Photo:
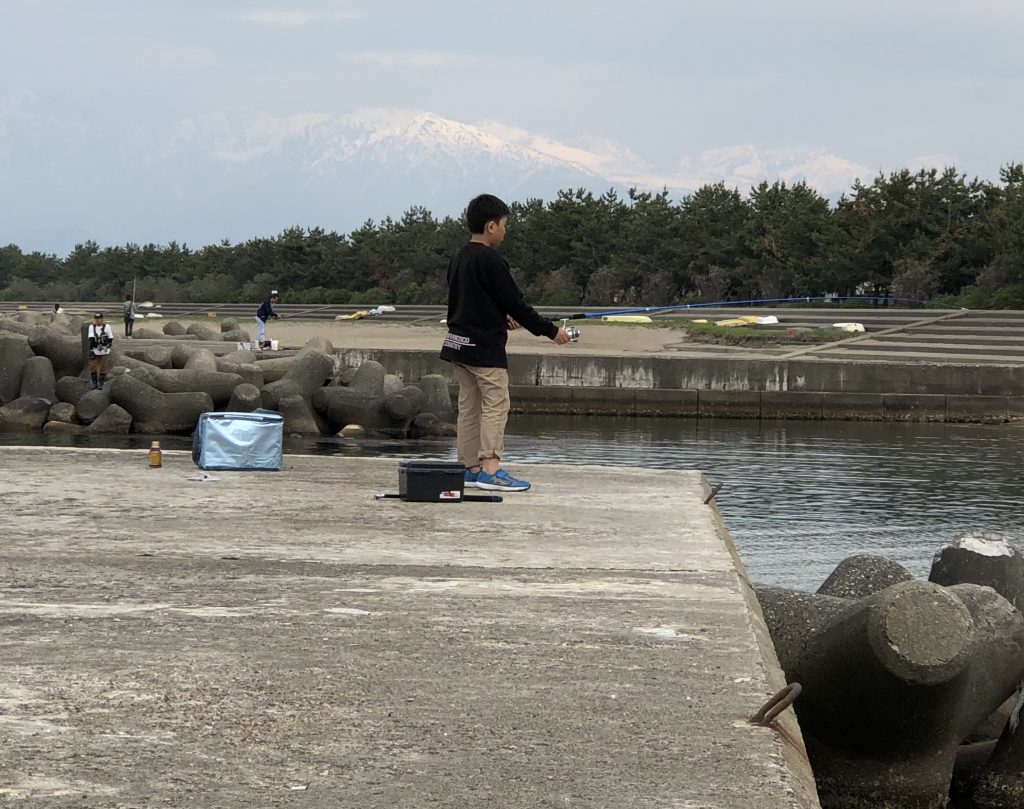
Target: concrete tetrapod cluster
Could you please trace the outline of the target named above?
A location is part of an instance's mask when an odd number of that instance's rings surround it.
[[[320,388],[313,395],[312,402],[315,409],[327,423],[329,432],[342,430],[344,434],[355,434],[353,428],[393,437],[429,437],[453,434],[454,411],[446,378],[438,374],[425,375],[414,385],[406,385],[398,377],[386,374],[382,365],[374,361],[366,361],[357,368],[345,368],[339,378],[340,385]]]
[[[928,581],[917,580],[899,564],[872,555],[846,558],[815,594],[759,585],[755,589],[787,680],[804,687],[795,706],[823,809],[941,809],[952,804],[960,809],[1019,809],[1024,806],[1024,733],[1017,720],[1024,695],[1024,616],[1017,607],[1024,595],[1024,556],[999,536],[967,535],[937,553]]]
[[[333,344],[323,339],[312,340],[295,355],[268,358],[246,349],[217,356],[197,340],[218,337],[210,327],[194,324],[187,329],[172,320],[157,337],[173,344],[146,345],[115,337],[105,388],[94,391],[87,377],[87,345],[83,337],[88,318],[22,312],[15,317],[0,317],[0,431],[43,431],[49,433],[111,432],[192,433],[200,414],[213,410],[248,412],[262,408],[281,412],[286,434],[310,435],[374,433],[392,437],[451,435],[454,415],[446,378],[429,374],[411,386],[386,373],[379,363],[367,362],[357,368],[337,368]],[[248,336],[230,319],[221,324],[222,341]]]

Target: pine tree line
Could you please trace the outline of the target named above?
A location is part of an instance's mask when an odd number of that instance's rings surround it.
[[[954,168],[880,174],[869,184],[857,183],[833,205],[805,183],[763,182],[745,195],[720,183],[708,185],[674,202],[667,193],[563,191],[548,202],[536,199],[515,203],[503,251],[531,302],[547,305],[649,305],[772,297],[868,294],[942,300],[974,308],[1024,308],[1024,163],[1005,166],[997,183],[968,179]],[[256,238],[234,245],[225,242],[193,250],[182,244],[103,247],[89,240],[63,258],[39,252],[25,253],[14,244],[0,249],[0,299],[56,301],[119,299],[136,282],[139,300],[247,303],[263,297],[270,288],[280,288],[289,302],[352,304],[443,304],[446,261],[467,238],[463,224],[453,217],[436,218],[423,207],[413,207],[398,219],[369,222],[347,234],[295,226],[272,238]]]

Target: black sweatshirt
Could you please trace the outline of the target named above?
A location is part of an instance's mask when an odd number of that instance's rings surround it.
[[[269,318],[276,316],[270,298],[264,299],[255,316],[263,322],[266,323]]]
[[[534,335],[554,338],[558,332],[558,327],[527,304],[511,275],[508,263],[497,251],[481,243],[470,242],[463,246],[449,264],[447,279],[449,290],[447,324],[448,330],[440,355],[442,360],[478,367],[508,368],[506,351],[507,333],[506,316],[510,316]]]

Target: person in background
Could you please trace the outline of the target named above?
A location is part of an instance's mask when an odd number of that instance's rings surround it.
[[[55,303],[53,310],[53,315],[63,314],[64,310],[59,303]]]
[[[504,433],[510,407],[508,365],[506,350],[507,332],[523,326],[534,335],[547,337],[559,346],[570,342],[569,335],[526,303],[511,274],[509,264],[496,249],[504,239],[510,209],[501,199],[486,193],[473,199],[465,210],[470,239],[451,260],[447,273],[448,295],[447,333],[439,358],[453,364],[459,391],[457,430],[458,457],[466,469],[464,474],[465,486],[494,491],[517,492],[529,490],[531,483],[513,477],[500,465],[504,447]]]
[[[94,321],[88,328],[87,334],[89,349],[89,367],[93,389],[102,390],[106,377],[110,352],[113,341],[113,335],[111,327],[104,322],[104,312],[95,312]]]
[[[134,321],[137,311],[132,295],[126,295],[123,305],[124,327],[124,331],[125,337],[131,337],[133,329]]]
[[[277,290],[272,290],[269,297],[264,300],[258,310],[256,315],[257,335],[257,342],[260,350],[269,349],[271,344],[266,335],[266,323],[268,319],[279,320],[279,315],[274,311],[273,307],[278,301],[279,298]]]

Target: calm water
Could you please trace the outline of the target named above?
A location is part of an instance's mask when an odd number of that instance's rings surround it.
[[[716,501],[747,568],[755,581],[814,590],[842,558],[855,553],[877,553],[898,561],[918,575],[926,576],[933,553],[962,532],[980,530],[999,531],[1018,543],[1024,542],[1018,516],[1024,511],[1024,488],[1021,484],[1024,427],[1007,426],[777,421],[638,419],[515,416],[511,420],[506,449],[509,467],[516,471],[516,461],[698,469],[724,486]],[[287,442],[286,451],[385,457],[454,457],[453,442],[362,442],[327,439]],[[106,437],[104,446],[148,447],[147,437]],[[164,448],[189,448],[188,438],[164,437]],[[25,436],[0,435],[0,443],[25,444]],[[566,481],[566,487],[586,486],[585,474]],[[81,443],[79,437],[61,437],[61,443]]]

